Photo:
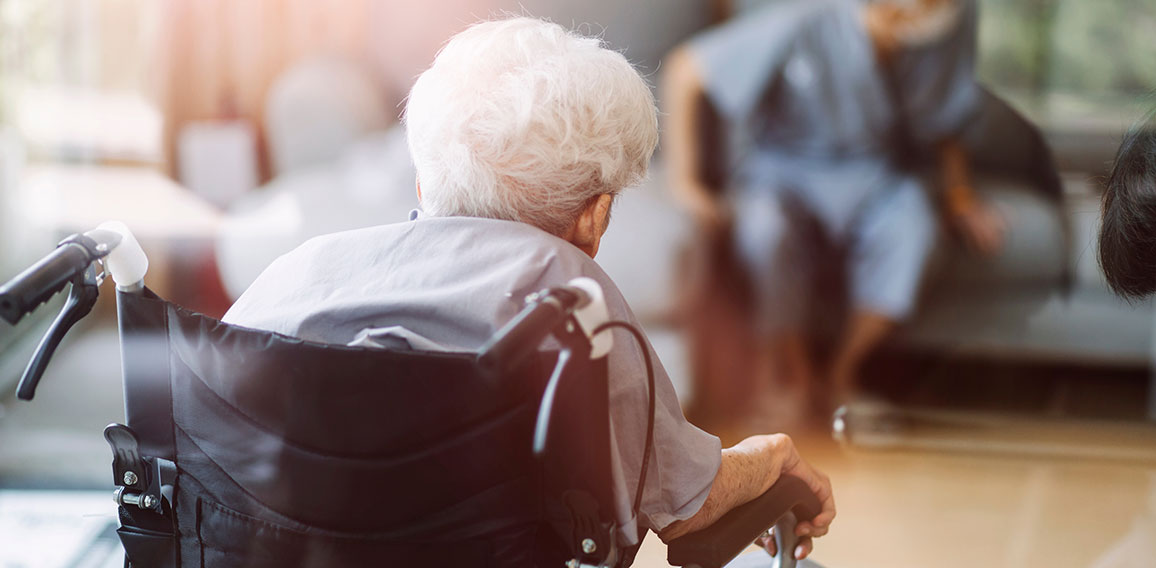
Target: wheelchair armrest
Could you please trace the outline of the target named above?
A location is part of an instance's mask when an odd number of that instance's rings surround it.
[[[814,519],[821,511],[821,504],[806,484],[796,476],[784,475],[769,489],[759,497],[730,511],[710,526],[674,540],[668,543],[668,562],[675,566],[699,566],[703,568],[721,567],[739,554],[759,536],[772,527],[788,512],[794,512],[799,521]]]

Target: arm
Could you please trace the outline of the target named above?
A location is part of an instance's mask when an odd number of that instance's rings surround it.
[[[940,142],[937,146],[944,187],[944,204],[949,223],[953,226],[971,250],[984,255],[994,255],[1001,248],[1005,229],[1004,221],[997,211],[983,203],[974,192],[966,150],[956,138],[949,138]]]
[[[696,514],[688,519],[672,523],[660,532],[659,536],[665,542],[709,526],[730,510],[752,500],[768,490],[783,473],[797,475],[808,484],[823,504],[823,512],[811,522],[800,523],[796,529],[802,550],[800,558],[808,555],[812,547],[810,538],[825,535],[836,513],[829,479],[801,459],[789,437],[782,434],[749,437],[733,447],[723,450],[721,463],[706,501]]]
[[[947,209],[951,212],[963,212],[976,206],[976,197],[973,190],[967,153],[960,142],[954,138],[948,138],[940,142],[937,146],[942,177],[942,181],[946,189],[945,196]]]
[[[664,61],[666,69],[663,80],[663,89],[667,122],[663,141],[668,178],[682,204],[694,214],[697,220],[709,226],[720,225],[724,218],[724,212],[713,192],[700,177],[700,165],[703,160],[697,138],[701,128],[697,106],[700,98],[704,96],[701,75],[692,53],[684,46],[673,51]]]

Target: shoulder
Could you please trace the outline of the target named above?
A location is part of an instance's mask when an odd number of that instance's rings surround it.
[[[250,304],[272,305],[287,297],[296,298],[306,292],[322,298],[350,289],[368,288],[416,291],[426,287],[449,291],[469,287],[513,293],[528,293],[544,287],[563,284],[576,277],[592,277],[605,287],[613,285],[601,268],[583,252],[564,240],[524,223],[471,217],[427,217],[413,221],[341,232],[315,237],[274,261],[256,280],[234,306],[234,310]]]
[[[358,270],[370,270],[379,249],[399,240],[397,236],[404,232],[402,224],[372,227],[316,236],[272,261],[237,299],[222,319],[226,322],[291,334],[297,331],[298,315],[342,285],[351,283],[350,276]]]
[[[578,277],[591,277],[602,287],[612,318],[633,321],[633,315],[617,287],[593,260],[566,241],[523,223],[464,217],[439,217],[315,237],[270,265],[229,310],[224,319],[231,323],[335,342],[345,342],[365,328],[398,324],[438,342],[472,348],[522,309],[524,296],[546,288],[563,285]]]

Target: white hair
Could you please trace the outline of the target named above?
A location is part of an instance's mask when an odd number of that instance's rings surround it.
[[[622,54],[604,48],[600,39],[586,37],[549,22],[521,17],[478,23],[453,37],[439,52],[432,66],[420,76],[410,92],[404,117],[410,150],[421,188],[423,210],[432,216],[474,216],[525,222],[560,236],[569,229],[590,200],[600,194],[614,194],[643,180],[657,141],[657,113],[650,88]]]

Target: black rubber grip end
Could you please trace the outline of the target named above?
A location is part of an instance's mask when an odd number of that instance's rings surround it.
[[[794,512],[799,521],[811,520],[822,511],[821,504],[805,482],[795,476],[783,475],[772,487],[759,497],[730,511],[709,527],[686,535],[668,543],[668,562],[675,566],[698,566],[704,568],[720,568],[739,554],[758,537],[774,525],[788,512]]]

